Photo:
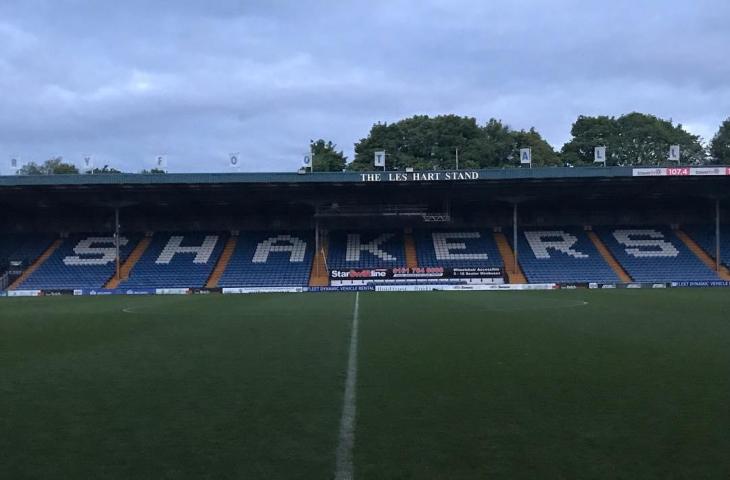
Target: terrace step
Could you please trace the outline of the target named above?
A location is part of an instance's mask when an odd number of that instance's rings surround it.
[[[19,286],[49,258],[51,257],[56,250],[60,247],[64,239],[58,238],[22,273],[8,288],[8,290],[15,290]]]
[[[145,252],[147,249],[151,241],[151,237],[145,236],[140,241],[124,262],[120,267],[120,278],[117,278],[116,273],[108,280],[104,287],[104,288],[109,289],[117,288],[120,282],[127,279],[132,269]]]
[[[711,256],[696,242],[688,235],[684,231],[677,229],[674,232],[679,239],[706,265],[712,270],[716,272],[719,277],[724,280],[730,281],[730,271],[728,268],[721,264],[719,270],[716,269],[717,265],[715,259]]]
[[[516,265],[514,254],[503,232],[494,232],[494,238],[504,263],[504,269],[510,284],[525,284],[528,282],[518,262]]]
[[[587,231],[586,233],[604,260],[612,269],[619,279],[624,283],[629,283],[633,281],[629,275],[611,253],[595,232],[591,231]]]
[[[238,237],[234,236],[230,236],[227,241],[221,254],[206,284],[206,288],[215,288],[217,287],[222,276],[225,271],[236,248]]]
[[[328,252],[328,244],[327,237],[323,235],[319,251],[315,252],[312,265],[309,282],[309,287],[325,286],[329,286],[329,274],[326,260]]]
[[[415,242],[413,237],[412,230],[406,229],[404,233],[404,244],[405,250],[406,266],[409,268],[418,268],[418,259],[417,255]]]

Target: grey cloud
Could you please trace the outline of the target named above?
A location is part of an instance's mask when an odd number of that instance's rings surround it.
[[[460,0],[345,2],[132,1],[11,0],[0,7],[0,156],[20,155],[37,161],[58,154],[72,160],[93,152],[98,161],[133,171],[146,167],[157,152],[168,153],[171,170],[225,170],[228,152],[242,152],[243,168],[250,170],[291,170],[297,168],[310,139],[322,137],[333,140],[352,157],[352,146],[376,121],[392,121],[415,113],[472,115],[483,121],[496,116],[516,128],[537,127],[557,149],[569,138],[570,124],[580,114],[619,114],[638,109],[671,118],[708,139],[730,112],[730,63],[725,59],[730,33],[724,22],[730,13],[730,4],[723,0],[630,2],[526,1],[483,2]]]

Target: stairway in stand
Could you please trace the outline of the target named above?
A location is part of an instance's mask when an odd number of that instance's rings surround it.
[[[319,251],[316,252],[313,260],[309,283],[309,287],[329,286],[329,272],[327,268],[326,259],[328,251],[328,242],[326,236],[323,235]]]
[[[415,243],[412,232],[413,231],[409,228],[404,231],[404,244],[405,250],[406,266],[409,268],[418,268],[418,260]]]
[[[104,287],[108,289],[113,289],[118,287],[120,282],[127,279],[132,269],[145,252],[147,249],[151,241],[151,237],[145,236],[138,244],[120,267],[120,278],[117,278],[116,273],[108,280]]]
[[[59,247],[62,244],[63,240],[59,238],[54,241],[23,273],[8,287],[8,290],[14,290],[18,287],[35,271],[48,260]]]
[[[206,284],[206,288],[216,288],[218,285],[220,280],[228,265],[237,245],[238,236],[230,236],[227,241],[214,269],[211,274]]]
[[[730,270],[721,263],[718,271],[717,266],[714,258],[709,255],[703,248],[683,231],[678,229],[673,231],[677,236],[699,259],[719,276],[722,280],[730,281]]]
[[[586,233],[604,260],[612,269],[619,279],[624,283],[629,283],[633,281],[632,279],[623,267],[619,263],[605,245],[600,238],[595,232],[589,230]]]
[[[528,283],[526,278],[519,264],[515,265],[515,259],[513,251],[509,244],[505,235],[501,232],[494,232],[494,237],[503,260],[505,273],[506,273],[510,284],[524,284]]]

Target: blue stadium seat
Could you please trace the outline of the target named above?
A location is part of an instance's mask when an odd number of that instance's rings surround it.
[[[327,260],[329,269],[338,269],[342,270],[350,269],[385,268],[406,267],[404,240],[402,231],[365,231],[349,230],[347,231],[336,231],[330,232]]]
[[[560,227],[518,230],[518,261],[529,282],[534,283],[548,283],[555,282],[560,283],[615,282],[620,281],[612,269],[604,260],[586,233],[581,227]],[[512,231],[510,227],[507,235],[509,242],[514,250]]]
[[[660,226],[649,227],[616,227],[596,229],[603,242],[631,277],[638,282],[702,281],[715,281],[720,280],[716,274],[703,263],[669,228]]]
[[[59,248],[34,272],[17,288],[22,289],[66,289],[99,288],[104,286],[114,273],[116,268],[114,241],[113,235],[108,233],[90,233],[88,234],[74,234],[63,240]],[[124,260],[140,239],[140,235],[123,235],[120,239],[120,257]]]
[[[238,238],[235,250],[219,282],[219,287],[276,287],[307,286],[314,256],[314,240],[312,231],[298,231],[296,232],[241,232]]]
[[[226,241],[225,236],[217,233],[183,233],[157,232],[153,237],[147,249],[131,271],[128,279],[120,284],[119,288],[184,288],[203,287],[211,274],[214,268]]]
[[[413,235],[415,242],[419,267],[444,267],[448,268],[495,267],[499,268],[503,267],[503,261],[491,231],[467,229],[457,230],[435,229],[437,230],[416,230]]]
[[[716,234],[714,225],[704,224],[706,225],[690,225],[683,227],[683,230],[699,244],[705,252],[709,254],[714,259],[716,254],[715,239]],[[721,225],[720,236],[720,247],[721,249],[720,262],[726,266],[730,267],[730,225]]]
[[[35,260],[49,247],[56,236],[45,234],[37,235],[4,235],[0,236],[0,262],[19,261],[27,265],[31,264]]]

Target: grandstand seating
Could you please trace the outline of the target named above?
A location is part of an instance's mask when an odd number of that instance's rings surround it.
[[[219,287],[283,287],[308,285],[315,253],[313,231],[264,231],[260,232],[241,232],[236,242],[231,242],[231,257],[218,282]],[[721,279],[708,265],[709,261],[703,253],[704,262],[671,229],[665,226],[651,227],[603,227],[593,229],[611,255],[636,282],[713,281]],[[582,227],[547,227],[520,229],[518,237],[519,264],[529,283],[558,282],[572,283],[621,281]],[[155,233],[148,247],[120,288],[171,288],[202,287],[207,283],[226,242],[227,235],[212,233],[164,233]],[[58,248],[47,253],[48,258],[23,275],[12,289],[59,289],[102,288],[115,272],[113,237],[107,233],[73,234],[62,240]],[[415,256],[419,267],[503,267],[503,259],[492,232],[487,229],[416,229],[412,234]],[[407,266],[404,232],[396,230],[332,231],[327,238],[327,268],[334,269],[394,268]],[[0,237],[0,263],[15,260],[30,264],[49,248],[54,239],[53,235],[8,235]],[[714,228],[709,225],[688,225],[683,228],[708,254],[714,256]],[[125,260],[142,238],[141,234],[125,235],[121,245],[121,261]],[[722,232],[722,262],[730,267],[730,226],[724,225]],[[511,229],[504,229],[508,243],[512,242]]]
[[[181,233],[159,232],[154,234],[150,245],[131,271],[128,279],[119,284],[119,288],[174,288],[203,287],[211,273],[222,250],[225,243],[225,236],[215,233]]]
[[[0,263],[11,261],[20,261],[26,264],[30,264],[43,253],[44,250],[53,242],[54,235],[2,235],[0,238]]]
[[[518,261],[529,282],[533,283],[556,282],[574,283],[597,282],[615,282],[619,281],[613,270],[604,260],[583,229],[579,227],[547,227],[549,228],[518,230]],[[513,237],[511,233],[507,237],[514,250]]]
[[[312,232],[299,232],[241,232],[233,254],[226,269],[218,282],[219,287],[269,287],[304,286],[308,284],[314,253],[314,240]]]
[[[699,281],[716,281],[720,278],[686,247],[668,227],[654,226],[652,227],[616,227],[596,229],[596,232],[615,257],[634,280],[638,282]]]
[[[99,288],[115,273],[116,255],[113,236],[107,233],[74,234],[62,241],[61,245],[52,255],[18,286],[19,289],[66,289]],[[120,238],[120,255],[123,260],[133,248],[139,239],[139,235],[125,235]]]
[[[351,231],[330,231],[327,261],[329,269],[357,269],[406,267],[406,259],[403,235],[403,231]]]
[[[716,254],[715,249],[715,227],[710,225],[689,225],[682,228],[700,245],[702,249],[714,259]],[[722,225],[720,233],[721,261],[724,265],[730,267],[730,225]]]
[[[491,231],[485,230],[418,230],[414,231],[414,236],[418,258],[418,266],[423,267],[450,267],[457,268],[480,267],[503,267],[503,261],[498,249]]]

